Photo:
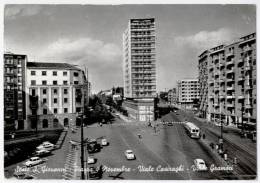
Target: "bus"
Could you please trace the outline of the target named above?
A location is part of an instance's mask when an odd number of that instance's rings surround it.
[[[190,122],[186,122],[184,125],[184,127],[187,133],[191,138],[195,138],[199,139],[201,135],[200,133],[200,129],[194,124]]]

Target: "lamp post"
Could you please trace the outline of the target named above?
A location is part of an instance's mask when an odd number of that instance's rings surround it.
[[[84,143],[83,145],[84,141],[84,137],[83,126],[83,115],[78,113],[77,111],[76,116],[80,118],[81,122],[81,179],[84,180],[85,178],[84,162]]]

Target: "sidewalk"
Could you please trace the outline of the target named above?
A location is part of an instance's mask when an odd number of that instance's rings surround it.
[[[243,138],[241,138],[239,134],[239,129],[237,129],[233,127],[226,127],[226,125],[223,129],[228,132],[224,133],[226,132],[223,133],[224,139],[228,141],[251,154],[251,155],[256,157],[256,144],[254,141],[253,143],[251,139]],[[207,129],[211,131],[211,132],[220,136],[220,132],[219,127],[215,126],[213,123],[209,122],[205,119],[203,119],[196,117],[196,119],[202,123],[206,123],[208,128]]]

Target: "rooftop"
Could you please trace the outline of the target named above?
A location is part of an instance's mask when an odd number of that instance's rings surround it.
[[[56,63],[40,62],[27,62],[27,67],[30,68],[45,68],[52,69],[50,68],[56,69],[60,69],[75,70],[80,70],[79,68],[74,65],[73,65],[66,63]]]

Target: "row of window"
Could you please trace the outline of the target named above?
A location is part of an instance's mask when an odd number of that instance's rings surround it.
[[[48,113],[48,109],[44,108],[42,112],[42,114],[47,115]],[[53,108],[53,114],[57,114],[58,112],[58,108]],[[63,113],[68,113],[68,108],[63,108]],[[76,110],[76,112],[81,112],[81,108],[79,107],[77,107]]]
[[[31,84],[32,86],[36,85],[36,80],[31,80]],[[53,80],[52,86],[53,85],[58,85],[58,81],[57,80]],[[47,85],[47,80],[42,80],[42,85]],[[68,81],[64,80],[63,83],[63,85],[68,85]],[[79,84],[79,81],[74,81],[74,84],[77,85]]]
[[[17,65],[21,65],[22,64],[22,60],[24,59],[18,59],[6,58],[5,60],[5,64],[12,64],[16,65],[17,62]]]
[[[44,76],[48,75],[47,74],[47,71],[41,71],[41,75]],[[57,71],[53,71],[52,74],[52,76],[57,76]],[[73,75],[76,77],[78,77],[79,73],[78,72],[74,72]],[[36,71],[31,71],[31,75],[33,76],[36,75]],[[67,72],[65,71],[63,71],[63,76],[67,76]]]
[[[54,104],[57,104],[58,103],[58,99],[56,98],[54,98],[53,101]],[[43,98],[43,99],[42,103],[45,104],[47,103],[47,98]],[[65,103],[68,103],[68,98],[63,98],[63,102]]]

